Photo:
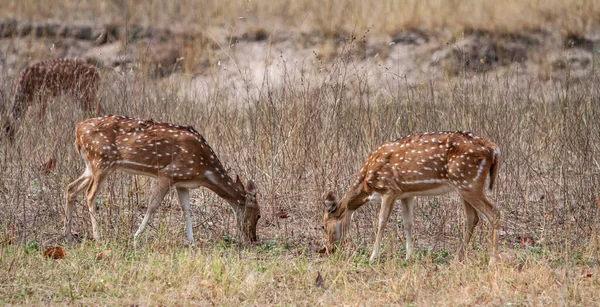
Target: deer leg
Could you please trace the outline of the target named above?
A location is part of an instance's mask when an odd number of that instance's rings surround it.
[[[65,237],[68,243],[72,242],[72,235],[71,231],[72,225],[72,217],[74,204],[76,200],[77,195],[87,187],[89,186],[91,179],[90,175],[84,174],[67,186],[66,193],[65,213],[66,217],[65,224]]]
[[[86,114],[86,115],[92,113],[91,111],[92,107],[92,101],[88,95],[84,93],[85,94],[78,95],[78,97],[76,97],[80,100],[81,106],[81,107]]]
[[[97,93],[96,89],[90,89],[86,91],[81,95],[82,108],[86,113],[87,114],[91,114],[95,116],[99,116],[98,115],[103,113],[103,111],[100,105],[100,102],[98,98],[97,100],[96,93]],[[91,108],[95,107],[95,109]]]
[[[390,193],[383,196],[379,215],[377,235],[375,241],[372,254],[370,258],[370,264],[374,263],[378,256],[381,242],[384,230],[392,210],[396,197],[396,196]]]
[[[194,240],[190,212],[190,206],[189,189],[185,188],[177,188],[178,198],[179,198],[179,202],[184,212],[186,227],[186,236],[189,244],[192,245],[194,244]]]
[[[466,253],[466,251],[475,228],[478,223],[479,219],[476,209],[467,201],[463,200],[466,216],[466,222],[464,230],[464,237],[461,245],[459,249],[458,260],[462,262]]]
[[[105,170],[98,170],[98,172],[92,175],[91,179],[91,183],[88,188],[86,195],[88,207],[91,219],[93,236],[94,240],[98,240],[100,237],[98,222],[95,209],[95,205],[94,201],[97,194],[101,185],[108,174]]]
[[[147,211],[138,229],[134,235],[134,248],[137,248],[137,244],[138,238],[144,231],[147,224],[149,220],[155,212],[161,203],[164,197],[170,188],[169,181],[164,179],[159,179],[157,183],[151,188]]]
[[[413,251],[412,232],[414,217],[414,206],[415,200],[413,196],[409,198],[403,199],[401,201],[402,205],[402,209],[403,223],[406,239],[406,260],[409,260],[412,256]]]
[[[470,194],[460,195],[469,203],[479,212],[483,214],[490,223],[492,227],[491,237],[492,251],[490,258],[490,266],[494,263],[497,258],[498,241],[497,238],[497,228],[499,227],[500,217],[500,213],[494,206],[486,197],[484,192],[482,191],[474,195]]]
[[[38,96],[37,99],[38,99],[38,103],[40,107],[39,108],[39,120],[43,120],[46,112],[46,109],[47,105],[46,100],[41,97]]]

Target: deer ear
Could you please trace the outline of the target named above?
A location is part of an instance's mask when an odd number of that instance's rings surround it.
[[[333,193],[333,192],[330,191],[325,198],[325,206],[329,213],[331,213],[335,211],[337,209],[338,199]]]
[[[253,181],[252,180],[248,180],[246,188],[247,193],[253,196],[256,194],[256,187]]]

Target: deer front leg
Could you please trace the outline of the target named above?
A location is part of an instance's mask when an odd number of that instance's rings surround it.
[[[89,212],[91,219],[92,228],[92,232],[94,240],[100,239],[100,234],[98,218],[96,214],[95,205],[94,201],[99,190],[108,173],[106,170],[97,170],[95,174],[91,178],[86,194],[86,198]]]
[[[410,198],[402,199],[401,201],[402,205],[402,209],[403,223],[406,239],[406,260],[409,260],[412,256],[413,251],[412,232],[414,217],[414,205],[415,201],[414,196]]]
[[[134,235],[133,242],[135,250],[137,247],[138,237],[143,233],[147,224],[149,220],[152,216],[161,203],[164,197],[170,188],[170,184],[168,179],[159,179],[157,183],[151,188],[150,195],[148,203],[147,211],[138,229]]]
[[[370,262],[371,264],[375,262],[377,258],[379,253],[379,249],[384,231],[386,225],[392,210],[396,197],[392,194],[386,194],[382,197],[382,201],[379,216],[377,233],[374,245],[372,254],[370,258]]]
[[[194,241],[193,232],[190,213],[190,206],[189,189],[185,188],[177,188],[178,198],[179,198],[179,202],[184,212],[185,221],[186,225],[186,236],[189,244],[192,246],[194,245]]]
[[[40,121],[43,120],[46,112],[47,104],[45,99],[40,99],[42,98],[38,97],[39,101],[39,106],[40,104],[39,111],[39,119]]]

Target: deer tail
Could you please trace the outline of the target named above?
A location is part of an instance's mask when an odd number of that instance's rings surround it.
[[[493,151],[492,161],[489,174],[490,178],[488,189],[491,191],[496,181],[498,174],[498,170],[500,166],[500,149],[496,147],[495,147]]]

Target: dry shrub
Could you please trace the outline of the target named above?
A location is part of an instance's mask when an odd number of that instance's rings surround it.
[[[302,76],[285,72],[276,85],[269,80],[259,89],[246,82],[247,91],[233,88],[218,71],[213,76],[215,81],[198,100],[192,91],[181,91],[177,83],[140,77],[135,71],[106,77],[102,92],[107,112],[192,125],[205,136],[231,173],[257,182],[263,215],[259,227],[260,238],[267,239],[279,236],[296,243],[320,242],[321,195],[330,190],[344,191],[369,152],[382,141],[418,132],[441,130],[470,130],[497,143],[501,147],[503,162],[498,186],[491,197],[503,212],[502,231],[506,249],[522,243],[520,238],[531,236],[537,246],[557,252],[565,250],[567,240],[569,251],[584,251],[590,240],[589,232],[594,224],[596,174],[592,170],[597,169],[594,152],[598,149],[598,127],[593,124],[599,117],[596,105],[599,91],[597,75],[591,74],[581,78],[556,80],[549,84],[537,83],[537,79],[515,73],[504,75],[467,75],[446,81],[430,80],[428,84],[412,85],[395,76],[385,83],[370,82],[367,69],[353,65],[356,57],[341,55],[329,65],[326,79],[310,71]],[[51,102],[50,113],[39,125],[29,116],[13,147],[3,147],[1,221],[21,226],[20,240],[43,240],[60,235],[63,219],[63,196],[66,183],[79,175],[83,166],[72,148],[74,124],[85,117],[66,96]],[[97,203],[104,237],[128,243],[145,209],[148,179],[116,174],[107,184]],[[463,214],[457,196],[419,200],[415,230],[418,248],[455,249]],[[234,234],[233,215],[220,199],[207,190],[195,190],[193,212],[196,236],[207,242],[218,241],[223,234]],[[172,194],[164,202],[155,221],[160,227],[149,231],[148,237],[158,236],[150,244],[169,244],[182,241],[180,209]],[[377,205],[369,205],[355,214],[354,241],[357,246],[370,246]],[[89,231],[89,219],[85,205],[76,206],[75,225],[83,232]],[[49,175],[39,174],[38,169],[51,156],[60,157]],[[391,223],[393,245],[400,248],[401,224]],[[282,210],[291,217],[284,222],[277,217]],[[383,90],[387,95],[376,95]]]

